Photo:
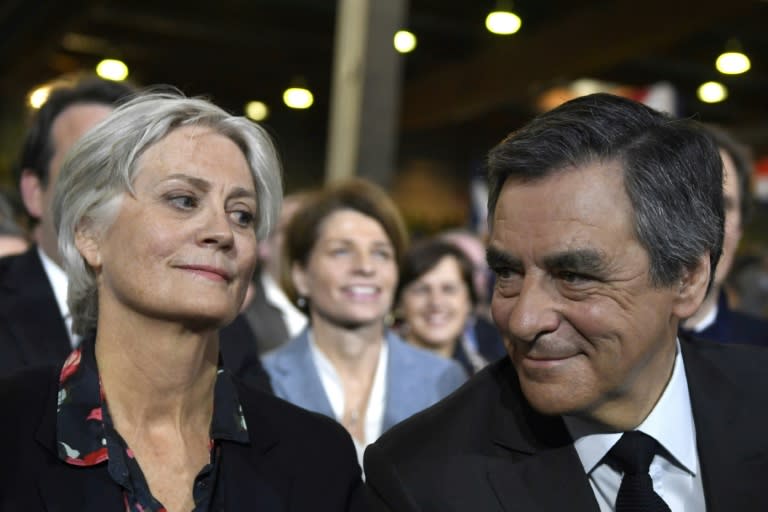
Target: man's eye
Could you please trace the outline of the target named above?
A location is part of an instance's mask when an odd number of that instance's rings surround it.
[[[589,277],[582,274],[577,273],[568,271],[563,271],[558,274],[559,279],[567,283],[577,283],[587,281],[591,279]]]

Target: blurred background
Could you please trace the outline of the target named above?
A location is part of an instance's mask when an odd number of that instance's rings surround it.
[[[623,94],[672,113],[718,124],[752,148],[756,160],[755,192],[759,205],[742,245],[743,261],[765,254],[768,179],[768,0],[514,0],[219,0],[215,2],[168,0],[1,0],[0,5],[0,188],[11,195],[16,192],[11,172],[32,103],[44,101],[45,91],[36,88],[60,75],[95,70],[139,85],[172,84],[188,95],[202,95],[233,112],[246,113],[273,133],[283,157],[287,192],[316,186],[350,172],[363,175],[386,186],[402,209],[412,230],[417,234],[482,223],[482,166],[485,153],[500,139],[538,113],[574,96],[599,91]]]

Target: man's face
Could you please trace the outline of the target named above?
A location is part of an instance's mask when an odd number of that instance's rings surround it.
[[[57,237],[55,231],[52,215],[52,203],[55,186],[62,164],[68,152],[77,141],[89,130],[109,115],[113,110],[110,106],[99,104],[76,104],[62,111],[56,118],[51,128],[51,143],[53,151],[49,167],[48,180],[46,184],[41,183],[37,177],[29,171],[24,171],[22,178],[22,194],[25,205],[32,216],[40,220],[36,234],[37,241],[47,255],[55,261],[59,262]]]
[[[507,181],[502,190],[494,214],[488,253],[489,264],[497,276],[491,307],[494,320],[505,338],[525,396],[534,408],[545,414],[582,416],[616,428],[633,428],[649,413],[671,376],[678,319],[698,307],[703,290],[694,304],[684,300],[686,286],[663,288],[651,286],[648,255],[634,235],[631,205],[624,189],[622,173],[616,162],[586,164],[578,168],[568,168],[534,182]]]
[[[733,161],[727,153],[721,150],[720,154],[723,161],[725,222],[724,229],[723,251],[715,273],[713,292],[718,292],[731,269],[736,251],[742,235],[741,203],[742,201],[737,172]]]

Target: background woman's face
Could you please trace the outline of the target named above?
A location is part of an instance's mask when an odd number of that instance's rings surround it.
[[[444,256],[435,266],[412,282],[403,290],[400,302],[401,310],[407,326],[409,340],[425,347],[436,349],[454,345],[461,336],[472,309],[471,299],[466,285],[462,278],[459,264],[453,256]]]
[[[254,226],[258,212],[256,192],[250,170],[240,149],[231,140],[204,127],[183,127],[173,131],[146,151],[138,162],[138,173],[134,183],[135,195],[125,194],[115,221],[104,233],[85,242],[78,236],[78,246],[89,264],[97,270],[100,307],[116,308],[122,315],[131,312],[142,316],[181,322],[203,328],[218,327],[231,321],[237,313],[255,265],[257,244]]]
[[[321,223],[318,236],[305,268],[298,263],[293,265],[292,276],[298,293],[308,299],[313,322],[323,321],[348,327],[357,327],[382,321],[391,308],[394,290],[398,277],[398,272],[394,249],[390,240],[379,222],[357,211],[346,209],[333,212]]]

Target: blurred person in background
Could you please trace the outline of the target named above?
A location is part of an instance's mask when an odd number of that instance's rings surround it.
[[[25,252],[29,245],[25,233],[17,223],[11,204],[1,192],[0,195],[0,257],[18,254]]]
[[[335,418],[350,432],[361,457],[364,447],[395,424],[441,399],[460,385],[467,377],[458,364],[406,343],[387,327],[386,320],[392,307],[400,265],[407,243],[407,236],[400,213],[384,191],[376,185],[355,179],[328,188],[308,197],[288,225],[284,248],[290,280],[284,284],[288,294],[309,316],[309,327],[298,337],[263,358],[277,395],[305,408]]]
[[[13,412],[14,421],[1,422],[0,434],[6,442],[5,455],[15,462],[0,467],[0,510],[188,511],[193,510],[364,510],[362,480],[349,435],[333,421],[311,414],[243,382],[222,366],[218,334],[238,313],[255,266],[257,243],[276,221],[282,197],[280,167],[273,144],[262,128],[242,117],[233,117],[209,102],[166,93],[142,95],[122,106],[76,144],[64,163],[52,204],[64,268],[69,277],[68,301],[74,318],[73,329],[85,339],[62,366],[31,368],[0,382],[0,408]]]
[[[434,352],[441,356],[456,359],[470,376],[505,354],[503,344],[493,341],[490,345],[486,345],[487,338],[480,338],[480,347],[469,343],[465,335],[465,326],[471,321],[477,300],[477,295],[473,283],[473,265],[464,252],[453,244],[440,238],[421,241],[412,245],[405,255],[396,294],[395,305],[396,316],[401,320],[400,333],[411,344]]]
[[[463,340],[468,350],[481,354],[487,361],[494,361],[506,354],[506,350],[501,335],[492,321],[490,311],[490,299],[493,288],[493,275],[486,261],[486,244],[480,236],[466,229],[455,229],[441,232],[438,237],[455,245],[462,250],[472,263],[473,267],[473,280],[476,299],[474,309],[465,326]]]
[[[682,323],[682,330],[702,339],[724,343],[735,343],[768,346],[768,320],[732,309],[729,305],[724,285],[733,265],[735,255],[742,237],[744,225],[748,222],[752,209],[751,179],[753,163],[749,149],[735,140],[730,134],[718,127],[710,125],[702,125],[703,129],[715,142],[719,149],[723,164],[725,220],[725,231],[722,256],[719,262],[712,284],[704,301],[696,313]]]
[[[67,301],[68,279],[61,266],[57,235],[53,226],[52,199],[62,163],[75,143],[111,113],[117,105],[134,95],[135,89],[125,84],[85,75],[65,78],[53,82],[47,101],[33,116],[25,138],[16,170],[22,200],[29,216],[36,222],[33,238],[36,243],[23,254],[0,259],[0,376],[27,366],[43,364],[59,364],[80,343],[81,337],[72,331],[72,316]],[[261,365],[250,329],[243,316],[239,316],[221,331],[221,343],[226,365],[243,378],[265,389],[270,390],[268,378]]]
[[[278,222],[273,231],[266,240],[259,244],[259,257],[256,271],[250,288],[252,292],[244,304],[243,314],[253,331],[259,353],[265,353],[284,344],[301,333],[306,326],[307,318],[290,300],[281,287],[284,235],[287,224],[298,209],[306,194],[298,193],[285,196]]]

